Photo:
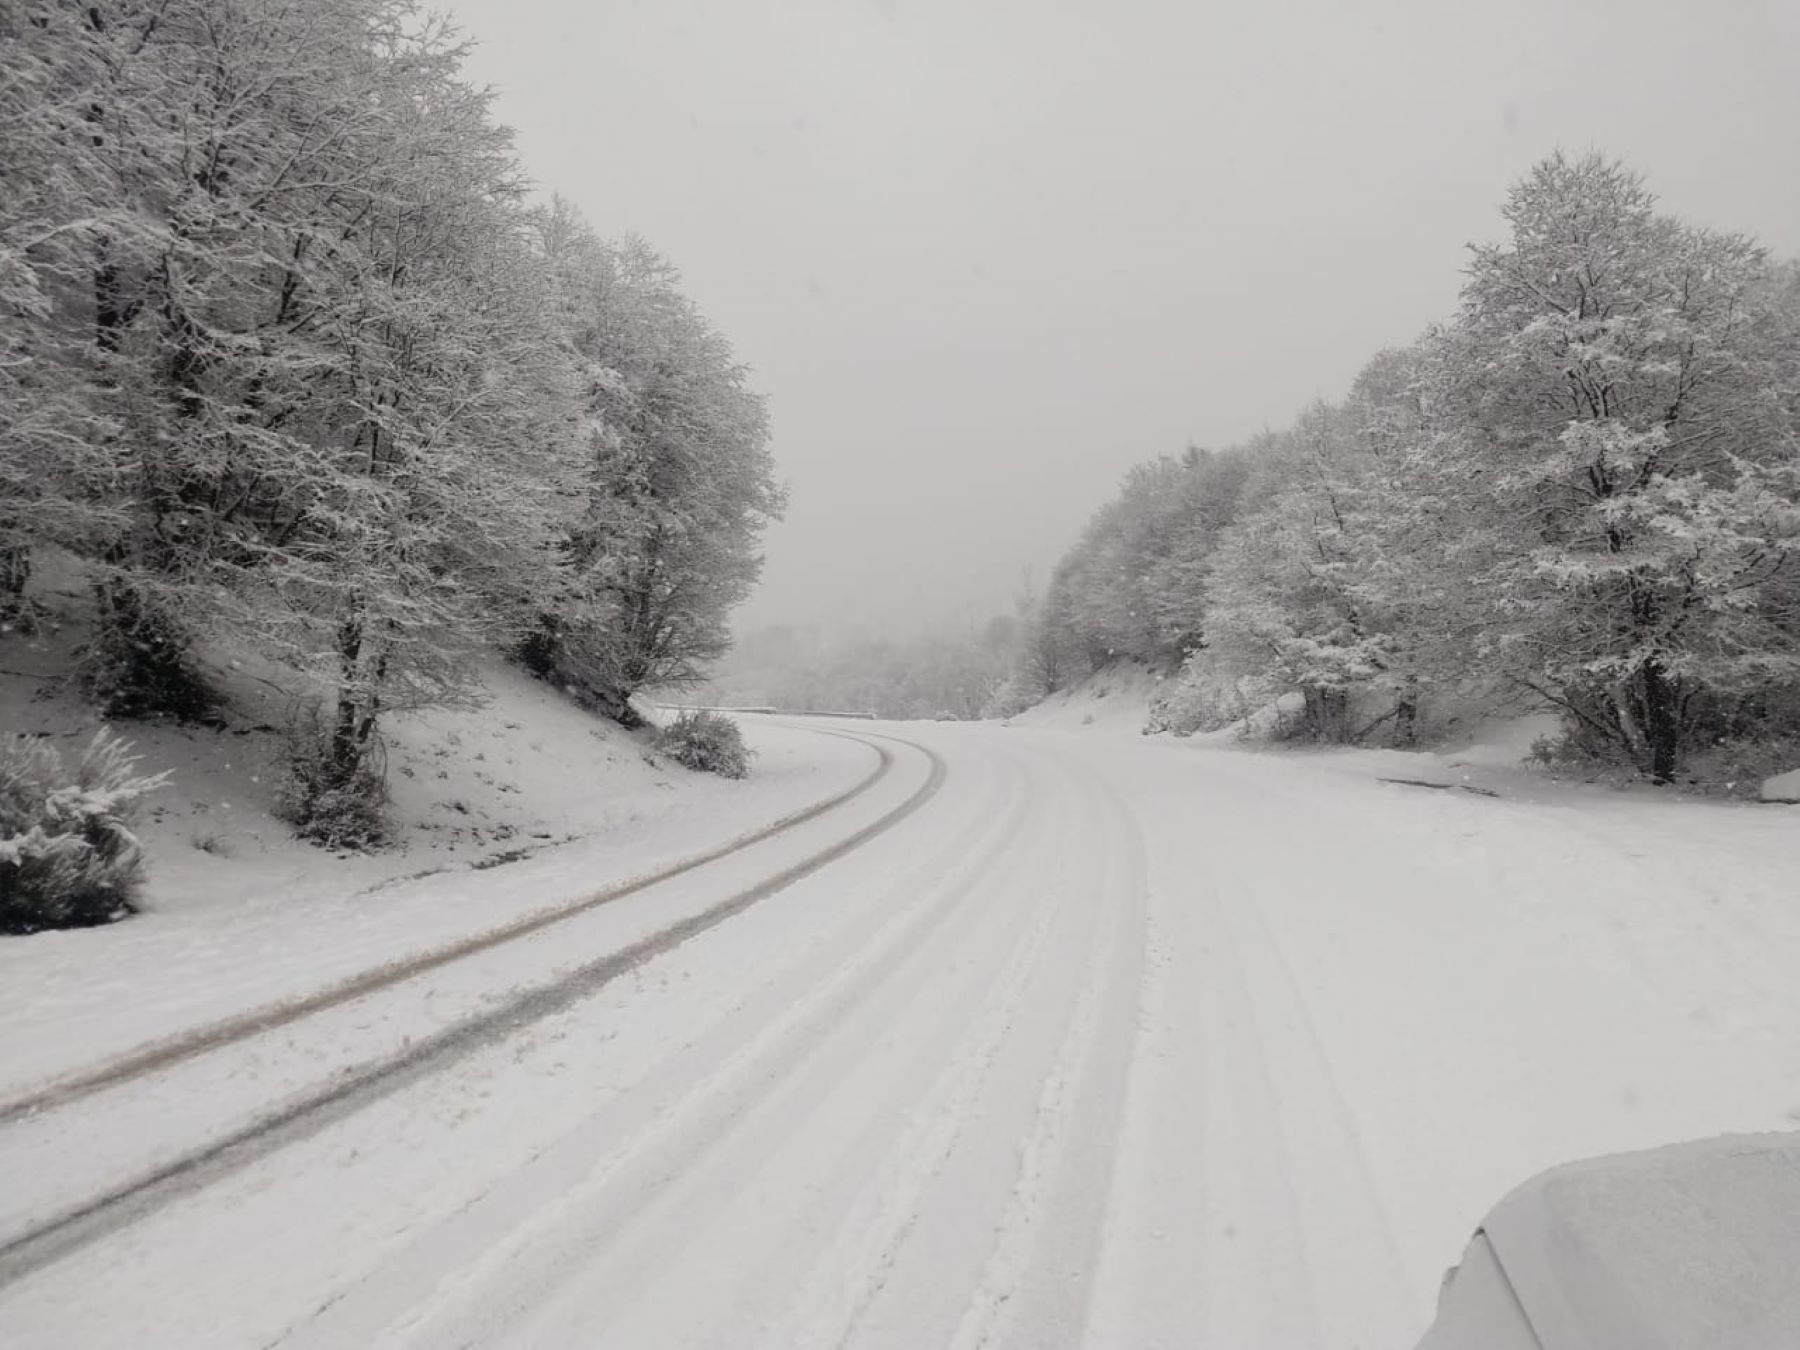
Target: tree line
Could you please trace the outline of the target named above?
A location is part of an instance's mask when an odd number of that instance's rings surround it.
[[[682,293],[673,267],[639,240],[605,241],[563,200],[537,201],[509,136],[462,70],[466,47],[453,29],[403,0],[16,0],[0,13],[0,621],[30,623],[33,559],[72,553],[92,579],[95,618],[82,678],[108,716],[205,718],[219,699],[196,653],[205,642],[272,660],[316,706],[294,737],[295,815],[304,833],[342,843],[342,821],[379,797],[381,719],[391,712],[471,697],[477,654],[498,648],[626,721],[638,687],[692,679],[728,645],[728,614],[756,579],[758,534],[784,505],[772,473],[765,408],[725,341]]]
[[[1697,227],[1661,211],[1639,175],[1599,154],[1544,160],[1511,190],[1503,209],[1509,238],[1472,249],[1458,312],[1409,346],[1377,353],[1341,400],[1306,408],[1291,426],[1228,449],[1162,458],[1136,468],[1059,565],[1027,633],[1021,675],[1038,695],[1120,655],[1179,671],[1169,715],[1186,728],[1219,725],[1286,695],[1292,731],[1335,742],[1379,736],[1410,744],[1433,714],[1480,691],[1516,693],[1560,714],[1567,733],[1548,753],[1625,764],[1658,783],[1705,770],[1724,774],[1800,755],[1800,268],[1740,234]]]

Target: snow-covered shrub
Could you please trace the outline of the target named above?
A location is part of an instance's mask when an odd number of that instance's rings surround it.
[[[361,850],[377,847],[387,841],[385,762],[379,743],[365,747],[354,757],[339,752],[316,707],[291,721],[285,740],[286,775],[278,790],[277,813],[291,824],[301,838],[324,847]]]
[[[745,778],[748,774],[751,754],[735,721],[715,713],[697,711],[682,713],[657,735],[657,748],[690,770],[715,773],[728,778]]]
[[[0,751],[0,934],[24,934],[54,928],[83,927],[107,923],[131,913],[142,870],[141,849],[129,826],[139,800],[166,780],[166,775],[139,776],[127,743],[103,728],[96,734],[72,769],[52,745],[37,738],[13,737]]]
[[[1157,730],[1166,730],[1179,737],[1219,730],[1246,718],[1256,705],[1247,691],[1247,681],[1233,682],[1221,676],[1212,666],[1204,652],[1197,652],[1187,659],[1178,677],[1168,683],[1152,710]]]
[[[1045,696],[1039,691],[1034,691],[1022,676],[1014,675],[1001,682],[989,696],[980,713],[981,718],[1003,720],[1017,715],[1027,710]]]

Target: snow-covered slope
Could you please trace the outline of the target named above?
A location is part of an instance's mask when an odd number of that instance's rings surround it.
[[[866,744],[761,723],[745,727],[757,763],[748,781],[727,780],[628,755],[629,737],[582,738],[580,723],[539,725],[544,747],[533,751],[524,720],[514,732],[504,722],[533,708],[528,686],[499,697],[481,717],[454,719],[466,755],[487,754],[465,772],[481,788],[480,772],[519,790],[469,799],[471,821],[486,821],[483,846],[473,844],[473,824],[458,838],[414,824],[405,850],[340,858],[284,838],[280,824],[250,802],[232,802],[231,816],[242,851],[229,857],[205,853],[189,842],[194,821],[224,813],[223,803],[173,810],[146,825],[154,881],[146,911],[120,924],[0,940],[0,1020],[9,1028],[7,1053],[0,1060],[0,1097],[222,1018],[307,997],[382,967],[455,944],[719,848],[842,793],[868,776],[876,757]],[[506,842],[494,843],[494,825],[537,822],[564,826],[563,835],[539,840],[523,827]],[[396,762],[431,763],[437,741],[423,740],[396,753]],[[254,789],[260,776],[241,762],[229,772]],[[559,762],[548,747],[561,730],[566,758]],[[457,790],[454,775],[438,791]]]
[[[556,690],[496,660],[480,672],[486,697],[478,707],[390,715],[385,733],[396,846],[373,854],[335,857],[297,840],[275,813],[281,781],[281,728],[294,713],[296,699],[250,662],[215,659],[210,672],[231,697],[223,728],[118,723],[148,772],[168,770],[170,783],[148,800],[139,831],[149,857],[145,910],[164,913],[199,906],[322,897],[360,890],[396,877],[490,862],[615,827],[641,815],[660,798],[719,789],[653,752],[648,739],[589,713]],[[99,724],[97,713],[72,690],[67,676],[83,632],[78,623],[0,638],[0,729],[44,737],[70,752],[77,751]]]
[[[652,750],[649,733],[632,733],[586,711],[558,691],[496,660],[481,671],[486,696],[479,706],[392,715],[386,736],[395,841],[373,853],[335,854],[299,841],[276,813],[281,777],[281,733],[295,700],[252,662],[211,653],[207,671],[231,699],[221,727],[118,723],[147,772],[169,772],[168,784],[150,797],[136,829],[148,858],[142,913],[118,925],[0,940],[0,1014],[14,1030],[0,1090],[210,1017],[298,995],[719,845],[839,792],[869,771],[869,748],[776,727],[746,728],[757,760],[745,782],[690,772]],[[0,637],[0,733],[41,736],[74,755],[101,723],[68,678],[83,633],[81,587],[71,582],[40,593],[61,619]]]
[[[1082,729],[1138,735],[1145,730],[1153,700],[1163,691],[1164,678],[1137,661],[1124,659],[1111,663],[1071,687],[1056,692],[1034,706],[1008,720],[1009,724],[1051,730]]]

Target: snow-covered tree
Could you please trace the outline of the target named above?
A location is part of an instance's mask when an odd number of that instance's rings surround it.
[[[511,140],[461,73],[463,46],[452,28],[405,0],[23,0],[0,11],[0,175],[0,632],[19,611],[33,547],[54,543],[85,558],[99,597],[89,673],[109,713],[199,715],[212,701],[194,654],[201,639],[274,657],[319,709],[296,748],[293,808],[304,829],[341,843],[375,829],[380,718],[388,711],[464,697],[476,650],[547,637],[619,702],[643,682],[686,680],[727,644],[726,615],[756,579],[758,531],[779,509],[763,407],[724,342],[680,293],[672,269],[642,244],[604,245],[562,204],[533,212]]]
[[[564,542],[562,580],[522,651],[530,666],[579,687],[617,718],[632,720],[629,695],[647,685],[692,683],[730,645],[729,614],[749,593],[760,571],[759,535],[784,507],[783,493],[774,478],[765,407],[727,343],[680,291],[675,269],[638,239],[612,246],[599,240],[561,203],[538,216],[539,236],[563,297],[558,309],[582,366],[593,449],[582,512]]]
[[[1191,447],[1179,457],[1163,456],[1136,466],[1126,474],[1117,496],[1098,510],[1085,527],[1079,541],[1054,570],[1035,646],[1055,665],[1086,672],[1117,656],[1171,668],[1202,643],[1200,578],[1219,533],[1235,512],[1244,480],[1244,461],[1234,453],[1217,454]]]
[[[1598,737],[1613,740],[1658,782],[1674,778],[1711,699],[1796,675],[1800,659],[1764,602],[1792,575],[1800,539],[1800,449],[1791,388],[1794,334],[1777,303],[1780,290],[1764,252],[1745,237],[1697,229],[1660,213],[1638,175],[1596,155],[1573,161],[1558,154],[1514,188],[1504,212],[1512,233],[1508,243],[1476,249],[1457,322],[1446,338],[1440,390],[1457,432],[1440,440],[1430,473],[1461,492],[1472,528],[1498,541],[1485,564],[1467,579],[1487,603],[1489,653]]]
[[[40,1],[0,7],[0,226],[0,628],[20,614],[34,543],[53,542],[80,546],[110,528],[103,491],[111,479],[107,426],[90,398],[99,282],[119,241],[141,235],[141,228],[110,164],[107,118],[115,104],[115,67],[154,31],[154,13],[147,7],[116,15],[108,6]]]
[[[1303,694],[1313,733],[1343,738],[1389,717],[1399,740],[1410,739],[1420,702],[1435,689],[1513,683],[1560,707],[1586,747],[1611,747],[1658,781],[1673,777],[1699,741],[1800,733],[1800,267],[1773,264],[1750,239],[1692,227],[1660,213],[1637,175],[1596,155],[1577,160],[1556,155],[1515,188],[1505,208],[1511,240],[1475,250],[1459,316],[1415,345],[1377,354],[1339,406],[1314,408],[1290,430],[1261,436],[1240,454],[1142,465],[1056,568],[1037,631],[1078,668],[1114,655],[1173,650],[1186,656],[1178,694],[1199,722],[1243,712],[1241,695]]]
[[[84,509],[48,536],[84,551],[100,569],[101,622],[94,647],[113,712],[195,711],[200,698],[186,665],[192,636],[210,632],[254,647],[317,679],[326,696],[333,773],[362,774],[382,709],[452,698],[467,684],[466,654],[478,640],[522,627],[567,515],[563,503],[588,449],[573,353],[548,313],[548,280],[527,233],[521,174],[506,134],[491,123],[487,96],[460,79],[461,48],[451,31],[399,0],[172,0],[149,7],[118,1],[92,6],[42,5],[28,25],[38,62],[17,80],[26,93],[67,86],[64,111],[30,121],[31,198],[6,216],[6,301],[53,338],[7,389],[9,405],[21,377],[55,385],[63,399],[49,433],[11,416],[4,430],[6,472],[54,457],[53,433],[89,432],[80,457],[47,480]],[[44,169],[67,160],[82,176]]]
[[[122,519],[99,552],[101,620],[92,655],[94,682],[114,713],[193,713],[205,704],[187,649],[240,598],[238,583],[299,527],[310,492],[314,431],[306,414],[329,397],[317,331],[357,250],[352,218],[370,208],[373,158],[387,153],[380,140],[383,80],[392,70],[377,49],[401,14],[398,7],[339,0],[299,8],[248,0],[173,0],[133,23],[129,4],[95,7],[115,54],[96,104],[107,166],[139,223],[133,232],[109,232],[96,249],[93,286],[97,404],[118,429],[109,442]]]
[[[1403,565],[1390,555],[1387,523],[1393,486],[1390,467],[1361,439],[1347,410],[1318,404],[1288,433],[1265,438],[1249,491],[1253,504],[1222,534],[1206,580],[1206,650],[1190,665],[1189,679],[1224,679],[1267,697],[1291,691],[1303,695],[1307,731],[1324,740],[1350,740],[1360,735],[1353,695],[1375,691],[1408,737],[1417,703],[1418,672],[1407,624],[1411,614]]]
[[[1190,448],[1181,461],[1183,472],[1170,486],[1165,526],[1144,575],[1146,602],[1165,653],[1183,659],[1205,647],[1205,580],[1221,536],[1239,512],[1251,465],[1242,451],[1215,452]]]
[[[374,142],[362,156],[362,189],[313,278],[282,278],[317,314],[305,331],[306,381],[258,389],[259,423],[281,418],[270,463],[254,472],[284,474],[285,482],[249,522],[234,553],[210,559],[238,603],[233,622],[331,690],[322,795],[366,779],[383,711],[455,700],[470,687],[469,655],[482,643],[515,641],[529,621],[528,600],[549,568],[556,533],[586,445],[572,357],[548,317],[549,286],[527,236],[520,179],[507,135],[489,120],[486,95],[457,78],[458,49],[440,29],[377,36]]]

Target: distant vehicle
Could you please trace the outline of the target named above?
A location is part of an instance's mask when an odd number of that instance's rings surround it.
[[[1560,1166],[1526,1182],[1495,1206],[1442,1288],[1436,1320],[1417,1350],[1767,1350],[1800,1346],[1800,1132],[1724,1137]]]

